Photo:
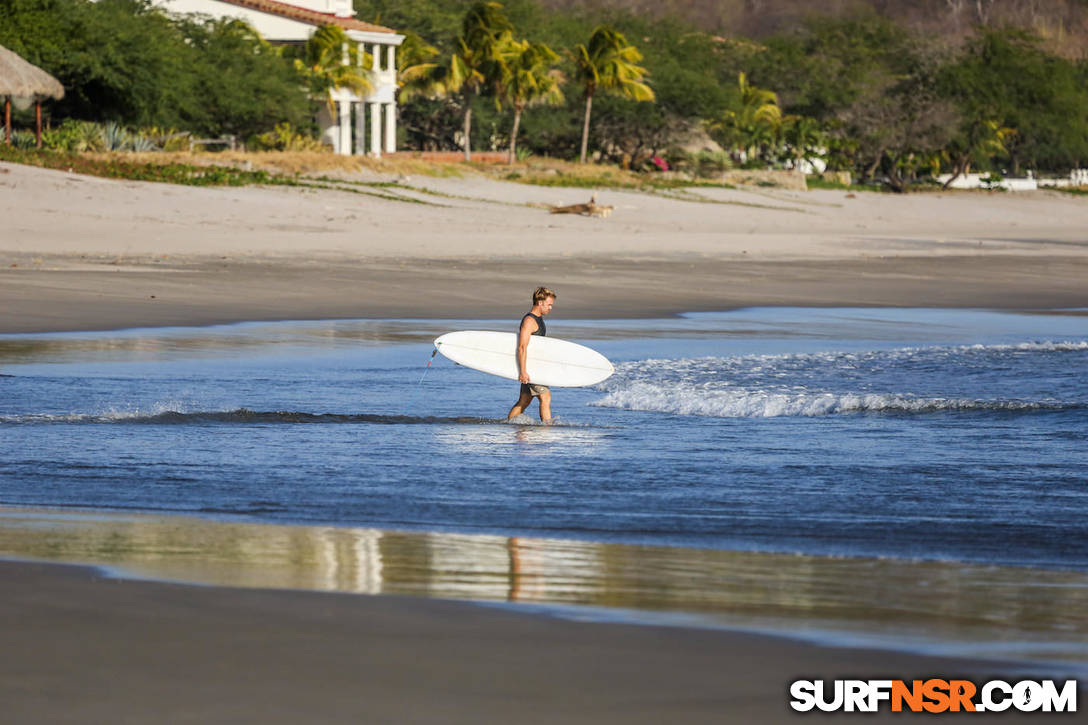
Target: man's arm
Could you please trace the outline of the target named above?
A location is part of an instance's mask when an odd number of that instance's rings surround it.
[[[540,327],[532,317],[527,317],[523,319],[519,333],[517,351],[516,355],[519,373],[519,381],[522,383],[529,383],[530,379],[527,370],[527,351],[530,339],[532,335]]]

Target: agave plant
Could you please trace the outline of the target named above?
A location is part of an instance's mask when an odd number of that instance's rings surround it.
[[[122,151],[131,149],[132,144],[130,134],[121,126],[115,122],[106,122],[103,132],[104,136],[104,146],[106,151]]]
[[[101,151],[105,149],[106,143],[104,127],[99,124],[87,121],[77,121],[74,130],[74,136],[75,136],[71,150],[79,152],[88,151]]]
[[[151,152],[160,150],[154,141],[146,136],[137,133],[130,135],[130,149],[135,152]]]

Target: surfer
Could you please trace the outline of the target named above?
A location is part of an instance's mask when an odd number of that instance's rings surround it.
[[[543,317],[551,312],[556,296],[555,292],[545,287],[539,287],[534,292],[532,297],[533,307],[521,320],[516,356],[521,386],[519,399],[509,412],[508,421],[520,415],[529,407],[534,397],[539,398],[540,420],[545,423],[550,423],[552,418],[550,405],[551,399],[550,389],[546,386],[531,383],[527,362],[528,345],[532,335],[546,336],[546,327]]]

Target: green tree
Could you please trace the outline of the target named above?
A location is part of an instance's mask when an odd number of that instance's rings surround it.
[[[404,40],[398,50],[397,82],[399,90],[398,97],[402,102],[409,100],[418,95],[432,94],[436,71],[439,66],[435,58],[441,54],[437,48],[429,44],[417,33],[406,31]]]
[[[271,45],[246,23],[235,19],[210,19],[197,16],[190,16],[176,20],[191,54],[188,68],[194,95],[183,100],[183,120],[178,124],[203,135],[233,134],[243,139],[249,139],[282,123],[308,130],[312,123],[312,106],[305,93],[300,90],[300,75],[289,61],[282,56],[280,48]]]
[[[342,27],[335,25],[324,25],[314,32],[304,45],[301,58],[296,59],[296,68],[310,80],[311,93],[324,99],[331,113],[334,109],[336,92],[341,89],[349,90],[361,97],[371,93],[374,87],[370,77],[370,71],[362,66],[367,65],[367,56],[359,57],[362,52],[357,43],[349,38]]]
[[[1088,90],[1076,64],[1043,51],[1037,38],[1022,31],[1010,29],[981,29],[957,61],[946,66],[941,76],[942,90],[956,105],[963,119],[957,134],[956,149],[962,162],[965,155],[978,159],[984,155],[1006,161],[1016,175],[1023,166],[1038,170],[1066,170],[1088,160]],[[993,137],[1001,128],[1015,129],[1015,134],[1005,134],[998,149]]]
[[[627,98],[636,101],[653,101],[655,97],[653,90],[643,80],[649,71],[637,64],[644,58],[636,47],[629,44],[624,36],[613,28],[602,25],[596,28],[586,45],[578,45],[572,54],[578,80],[583,89],[585,101],[585,111],[580,152],[580,162],[585,164],[586,158],[593,97],[599,91]]]
[[[732,108],[726,111],[718,121],[709,124],[708,129],[722,145],[729,149],[735,161],[739,161],[741,152],[749,159],[753,159],[768,147],[775,144],[782,119],[777,94],[770,90],[757,87],[748,82],[746,74],[742,72],[738,74],[737,99]]]
[[[516,158],[517,137],[523,112],[529,106],[545,104],[558,106],[565,100],[562,90],[563,76],[553,67],[560,57],[545,44],[522,41],[513,45],[511,56],[506,64],[506,74],[502,82],[499,99],[513,107],[514,112],[513,125],[510,135],[508,163],[513,163]]]
[[[958,177],[969,174],[972,165],[990,166],[995,158],[1007,156],[1008,151],[1007,142],[1017,134],[1014,129],[1001,126],[999,122],[991,119],[965,119],[957,135],[953,137],[947,145],[943,155],[951,167],[952,175],[943,185],[947,190]]]
[[[810,162],[825,155],[827,151],[826,145],[827,141],[825,131],[817,120],[807,117],[790,115],[782,118],[782,139],[785,143],[787,156],[793,161],[794,168],[798,168],[802,162]]]
[[[170,16],[146,0],[1,0],[0,5],[0,43],[56,76],[66,88],[66,98],[50,106],[54,116],[101,122],[114,121],[127,126],[155,126],[187,130],[206,135],[233,133],[247,138],[282,121],[304,126],[312,114],[302,78],[287,59],[244,24],[231,20],[214,20],[200,16]]]
[[[458,126],[454,116],[460,116],[451,99],[461,90],[464,69],[453,54],[442,56],[440,50],[424,41],[420,35],[408,31],[399,51],[398,86],[399,114],[408,139],[421,149],[437,150],[449,147],[455,148],[452,131]]]
[[[464,112],[463,128],[465,161],[471,161],[471,125],[473,100],[485,91],[496,90],[507,73],[506,65],[514,50],[513,27],[504,13],[502,5],[496,2],[477,2],[469,8],[462,22],[462,33],[458,40],[459,49],[450,57],[445,88],[449,92],[459,90],[462,96]]]

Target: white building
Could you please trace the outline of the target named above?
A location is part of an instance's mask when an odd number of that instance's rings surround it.
[[[323,108],[318,118],[325,141],[333,146],[336,153],[346,155],[368,153],[375,156],[396,151],[396,49],[405,37],[388,28],[356,20],[351,0],[156,0],[157,4],[175,13],[198,13],[218,18],[237,18],[246,22],[268,41],[274,43],[304,43],[318,27],[331,24],[342,27],[348,36],[373,57],[372,82],[375,89],[365,98],[347,90],[339,88],[335,93],[336,113]]]

